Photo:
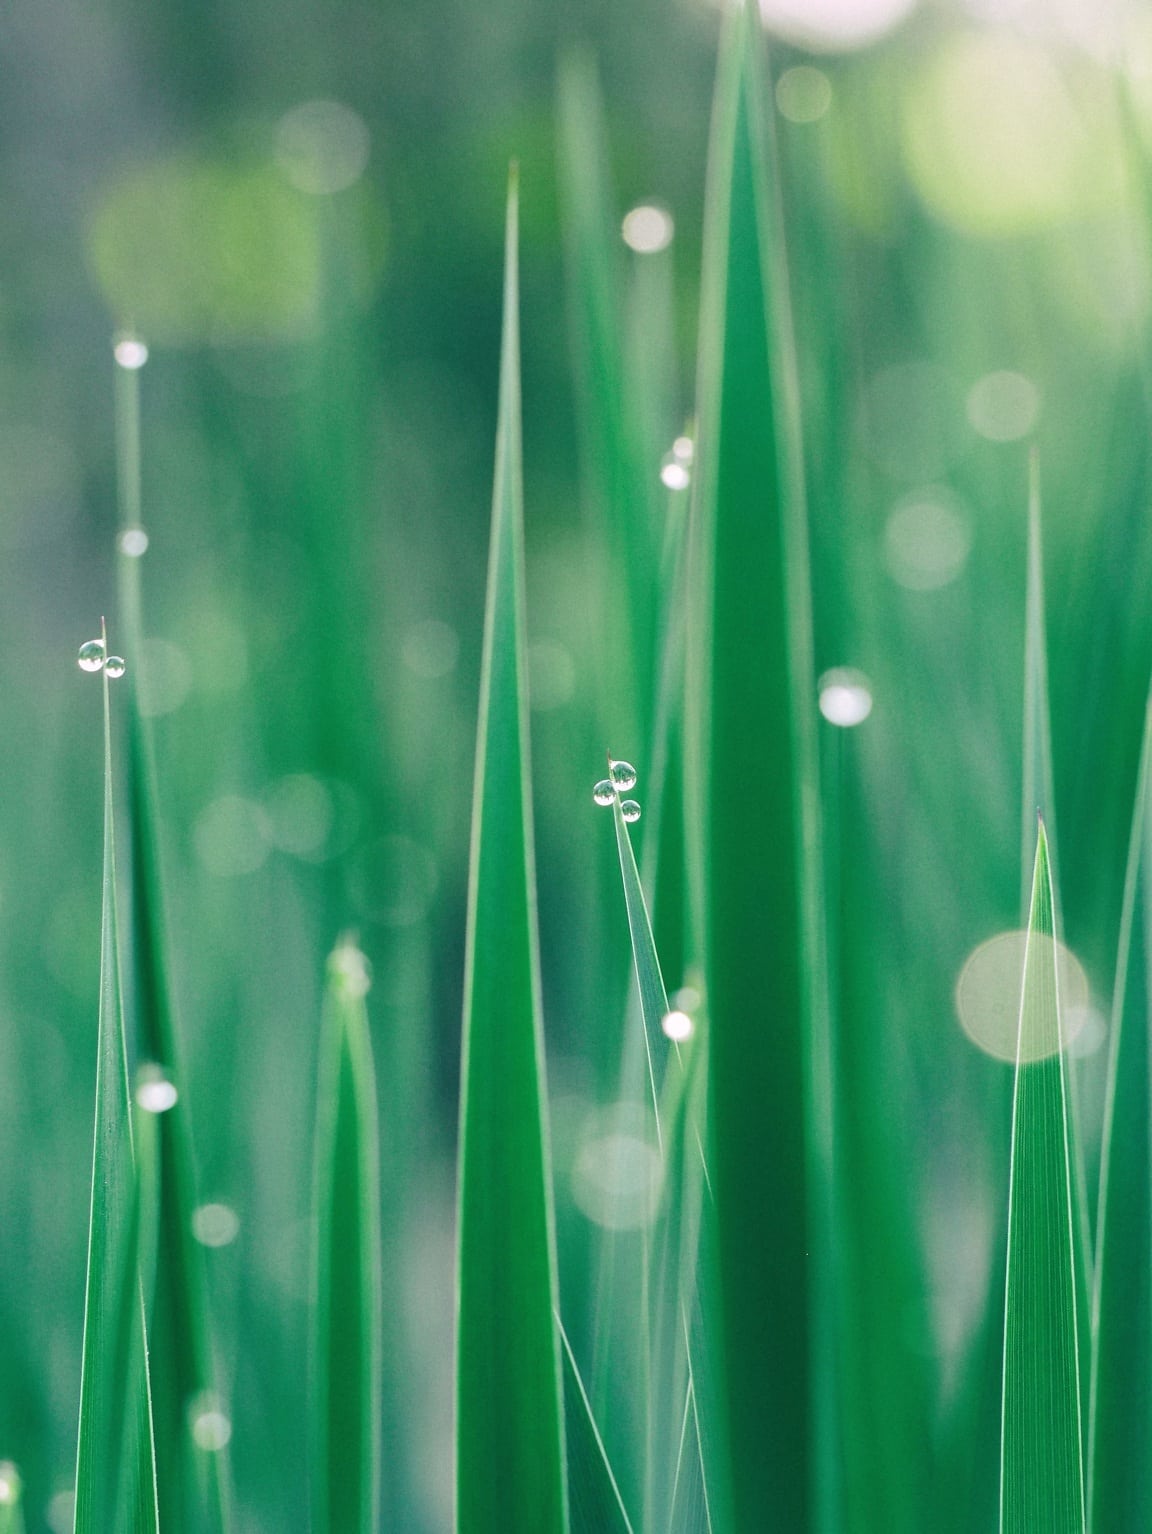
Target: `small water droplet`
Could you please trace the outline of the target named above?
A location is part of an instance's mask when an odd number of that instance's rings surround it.
[[[135,1098],[138,1105],[144,1111],[155,1114],[166,1112],[174,1106],[178,1099],[178,1091],[175,1085],[167,1079],[159,1068],[154,1067],[142,1067],[138,1077],[135,1092]]]
[[[118,549],[124,554],[131,557],[141,557],[146,551],[149,544],[148,534],[143,528],[133,527],[124,530],[118,537]]]
[[[666,1013],[662,1019],[662,1029],[666,1036],[674,1042],[682,1042],[687,1040],[692,1034],[694,1030],[693,1020],[689,1014],[679,1009],[673,1009]]]
[[[121,656],[109,656],[105,664],[105,671],[108,677],[116,679],[124,675],[126,668],[126,662]]]
[[[614,800],[615,792],[612,781],[607,778],[596,783],[593,792],[594,801],[601,806],[610,806]]]
[[[624,820],[629,823],[633,823],[639,820],[641,816],[641,808],[638,802],[634,800],[624,800],[621,805],[621,812]]]
[[[144,366],[148,359],[149,353],[147,345],[136,337],[129,335],[121,335],[114,341],[114,354],[117,364],[124,369],[135,371]]]
[[[88,672],[97,672],[104,666],[106,653],[104,643],[98,639],[93,639],[81,645],[78,655],[78,663],[80,668]]]
[[[635,787],[637,780],[637,773],[635,768],[629,763],[625,761],[609,760],[609,777],[614,788],[619,791],[625,792]]]
[[[669,454],[663,461],[660,475],[662,483],[669,489],[675,491],[681,491],[688,488],[691,478],[688,466],[683,462]]]

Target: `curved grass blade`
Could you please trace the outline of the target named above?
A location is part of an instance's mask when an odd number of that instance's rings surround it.
[[[786,273],[764,147],[772,129],[761,108],[759,39],[753,5],[731,12],[721,51],[708,170],[699,360],[692,586],[695,602],[687,700],[689,820],[697,838],[690,867],[693,919],[703,934],[709,1021],[709,1166],[716,1203],[717,1383],[723,1403],[727,1504],[716,1510],[720,1522],[753,1529],[768,1515],[793,1534],[812,1527],[815,1472],[812,1430],[823,1385],[813,1374],[813,1298],[817,1267],[826,1261],[817,1241],[817,1135],[809,1105],[815,1098],[813,1033],[819,1021],[819,848],[808,556],[795,366],[786,298]]]
[[[1001,1534],[1083,1534],[1085,1523],[1077,1305],[1078,1274],[1073,1229],[1073,1199],[1051,880],[1046,832],[1042,820],[1039,825],[1020,1005],[1020,1056],[1026,1040],[1028,1059],[1018,1058],[1013,1113],[1005,1316],[1001,1470]]]
[[[139,367],[118,365],[115,370],[119,514],[118,593],[128,667],[121,684],[127,695],[127,761],[131,826],[131,899],[128,943],[140,1054],[179,1088],[179,1098],[158,1121],[155,1280],[149,1315],[155,1381],[153,1398],[159,1502],[165,1534],[225,1534],[229,1521],[228,1448],[204,1449],[187,1429],[188,1402],[217,1398],[202,1253],[192,1234],[196,1177],[180,1037],[169,974],[169,946],[160,845],[159,796],[150,719],[140,709],[141,688],[147,685],[142,612],[142,529]]]
[[[8,1461],[0,1462],[0,1534],[24,1534],[23,1501],[22,1479],[16,1466]]]
[[[140,1206],[134,1156],[118,950],[116,868],[114,836],[110,713],[107,672],[103,676],[104,752],[104,855],[95,1131],[76,1479],[75,1534],[158,1534],[153,1435],[138,1249]]]
[[[563,1371],[569,1490],[572,1534],[633,1534],[633,1530],[569,1341],[558,1315],[556,1323],[560,1341]]]
[[[313,1534],[371,1534],[377,1526],[380,1480],[381,1285],[378,1128],[375,1075],[365,1000],[368,985],[367,962],[353,941],[344,938],[329,957],[319,1062],[314,1220],[313,1445]]]
[[[509,187],[499,413],[472,836],[461,1096],[457,1374],[457,1531],[468,1534],[565,1534],[568,1524],[561,1386],[555,1325],[556,1277],[538,960],[527,722],[517,265],[517,192],[514,172]]]
[[[1088,1431],[1088,1498],[1091,1529],[1112,1534],[1138,1534],[1146,1527],[1152,1500],[1152,1288],[1148,1258],[1152,1246],[1152,1050],[1148,1039],[1152,1005],[1152,701],[1147,709],[1131,831],[1113,1001],[1097,1224],[1097,1254],[1093,1300],[1092,1365]]]

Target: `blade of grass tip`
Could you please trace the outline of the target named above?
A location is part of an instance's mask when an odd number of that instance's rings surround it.
[[[380,1481],[381,1300],[382,1294],[376,1082],[365,999],[369,985],[367,961],[353,940],[344,938],[329,957],[318,1074],[313,1249],[312,1429],[313,1433],[312,1497],[314,1534],[370,1534],[377,1528]]]
[[[556,1322],[560,1342],[563,1371],[571,1526],[574,1534],[633,1534],[633,1529],[570,1344],[558,1314]]]
[[[1084,1534],[1085,1519],[1075,1253],[1064,1058],[1054,933],[1052,886],[1045,829],[1039,825],[1020,1004],[1019,1038],[1013,1111],[1005,1314],[1001,1468],[1001,1534]]]
[[[1026,591],[1026,628],[1023,798],[1022,809],[1021,898],[1022,921],[1027,926],[1032,882],[1033,844],[1037,812],[1042,817],[1046,830],[1053,896],[1053,921],[1056,938],[1062,935],[1058,851],[1054,817],[1055,801],[1048,676],[1045,590],[1044,586],[1041,483],[1038,451],[1034,443],[1029,453],[1028,556]],[[1079,1334],[1087,1343],[1090,1332],[1090,1307],[1093,1282],[1092,1239],[1080,1102],[1080,1075],[1075,1057],[1068,1057],[1065,1064],[1076,1252],[1079,1270],[1077,1292]],[[1089,1351],[1086,1344],[1081,1356],[1082,1392],[1088,1390]]]
[[[95,1128],[76,1479],[75,1534],[158,1534],[153,1437],[138,1253],[139,1200],[134,1158],[119,965],[108,669],[103,667],[104,772],[104,854]],[[102,643],[107,654],[107,639],[102,624]]]
[[[127,654],[127,759],[131,829],[130,949],[139,1050],[176,1089],[178,1095],[158,1124],[156,1272],[150,1315],[150,1346],[156,1367],[153,1397],[159,1501],[164,1528],[174,1534],[186,1527],[201,1534],[225,1534],[230,1523],[227,1445],[208,1446],[188,1430],[188,1404],[197,1401],[218,1404],[203,1256],[193,1234],[196,1176],[180,1036],[169,974],[169,946],[160,841],[159,793],[151,721],[141,707],[141,688],[146,687],[142,605],[142,561],[149,542],[142,521],[141,478],[140,376],[149,353],[138,337],[120,336],[114,346],[119,525],[117,571],[119,604]]]
[[[771,191],[764,151],[773,131],[761,108],[761,43],[754,5],[732,10],[721,47],[706,195],[692,541],[694,607],[686,709],[691,901],[694,927],[703,932],[709,1035],[709,1167],[715,1196],[717,1368],[727,1475],[716,1517],[738,1528],[756,1528],[770,1512],[781,1528],[804,1534],[814,1520],[814,1423],[830,1410],[811,1298],[827,1256],[818,1240],[827,1137],[810,1104],[827,1105],[828,1084],[817,1081],[821,1008],[818,793],[808,557],[797,386],[777,194]]]
[[[22,1480],[16,1465],[9,1461],[2,1461],[0,1465],[0,1534],[24,1534],[23,1501]]]
[[[1152,1295],[1148,1258],[1152,1245],[1152,1062],[1148,1026],[1152,1004],[1152,699],[1146,713],[1129,848],[1113,1000],[1098,1204],[1088,1436],[1088,1484],[1089,1528],[1112,1534],[1141,1534],[1152,1496]]]
[[[517,262],[517,189],[514,169],[509,184],[499,410],[477,752],[468,915],[460,1129],[456,1442],[457,1534],[565,1534],[568,1524],[560,1366],[555,1328],[556,1274],[538,956],[527,717]]]

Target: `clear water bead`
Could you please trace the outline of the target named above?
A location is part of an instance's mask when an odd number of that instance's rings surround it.
[[[635,768],[629,763],[625,761],[609,760],[609,776],[611,783],[615,790],[625,792],[634,788],[637,782],[637,773]]]
[[[104,643],[98,639],[93,639],[81,645],[78,655],[78,663],[81,669],[90,672],[97,672],[104,666],[106,653]]]
[[[633,823],[639,820],[641,816],[641,808],[637,801],[633,800],[626,800],[621,805],[621,812],[624,820],[629,823]]]
[[[115,679],[123,676],[126,670],[126,662],[121,656],[109,656],[105,664],[105,671],[108,677]]]
[[[615,792],[612,782],[607,778],[596,783],[593,792],[594,801],[601,806],[610,806],[615,796]]]

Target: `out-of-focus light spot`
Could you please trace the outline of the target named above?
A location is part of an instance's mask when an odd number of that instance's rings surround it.
[[[973,544],[970,519],[958,499],[944,489],[933,489],[906,498],[893,509],[884,528],[884,554],[889,573],[898,584],[913,591],[931,591],[947,585],[961,574]]]
[[[232,1423],[222,1409],[219,1399],[214,1393],[205,1391],[194,1398],[188,1409],[188,1419],[193,1440],[200,1449],[209,1452],[219,1452],[228,1445],[232,1435]]]
[[[912,12],[918,0],[760,0],[760,13],[766,27],[792,41],[817,50],[838,51],[863,47],[892,30]]]
[[[261,801],[264,813],[263,828],[270,844],[278,850],[309,861],[323,861],[335,818],[332,796],[324,782],[310,774],[291,774],[275,781],[264,791]]]
[[[789,121],[799,124],[807,124],[817,121],[827,113],[832,101],[832,84],[825,72],[809,65],[798,65],[785,70],[777,81],[775,93],[778,110]]]
[[[1043,49],[997,28],[952,38],[910,79],[903,107],[904,158],[912,181],[924,202],[939,218],[969,234],[1005,237],[1058,224],[1091,209],[1115,206],[1123,192],[1124,155],[1117,152],[1106,110],[1091,110],[1073,99],[1065,80]]]
[[[423,679],[434,680],[447,675],[455,669],[459,655],[459,640],[456,630],[438,619],[427,619],[419,622],[407,631],[401,643],[401,658],[410,671]]]
[[[1089,1003],[1086,1007],[1066,1006],[1064,1010],[1065,1029],[1069,1040],[1067,1048],[1069,1055],[1079,1058],[1089,1057],[1097,1053],[1107,1038],[1108,1030],[1107,1022],[1101,1011]]]
[[[1040,404],[1037,388],[1031,380],[1018,372],[1000,369],[983,376],[972,386],[967,399],[967,415],[972,426],[982,437],[999,442],[1015,441],[1027,436],[1033,429],[1039,416]]]
[[[368,994],[372,982],[371,966],[366,956],[354,942],[346,940],[339,945],[330,956],[328,963],[329,974],[347,997],[361,999]]]
[[[145,1066],[139,1071],[135,1092],[135,1099],[139,1107],[144,1111],[155,1114],[163,1113],[175,1106],[179,1096],[176,1086],[166,1078],[161,1070],[154,1066]]]
[[[942,478],[963,451],[963,423],[958,392],[951,377],[941,368],[925,360],[894,365],[878,372],[868,381],[861,404],[860,427],[869,456],[894,479],[923,482]]]
[[[956,984],[955,1001],[962,1028],[974,1044],[999,1060],[1016,1062],[1018,1036],[1021,1060],[1029,1063],[1057,1052],[1057,1043],[1042,1018],[1025,1017],[1021,1034],[1021,1003],[1026,949],[1031,942],[1030,964],[1055,966],[1059,991],[1063,1043],[1066,1048],[1086,1024],[1091,1010],[1088,982],[1082,966],[1068,948],[1043,934],[1012,930],[995,935],[978,946],[966,960]]]
[[[369,158],[370,136],[364,120],[353,109],[335,100],[316,99],[298,105],[281,117],[276,134],[276,152],[278,164],[289,182],[300,190],[313,195],[331,195],[351,187],[364,172]]]
[[[439,886],[439,871],[436,858],[430,850],[407,835],[396,833],[382,836],[358,849],[350,877],[353,898],[364,918],[392,928],[404,928],[417,925],[428,917]]]
[[[572,1169],[572,1194],[577,1205],[588,1219],[604,1228],[614,1230],[640,1229],[651,1223],[659,1207],[662,1185],[662,1164],[650,1132],[647,1115],[633,1104],[619,1103],[588,1116]]]
[[[51,1499],[47,1511],[47,1520],[54,1534],[73,1534],[75,1514],[75,1494],[70,1488],[56,1492]]]
[[[674,459],[681,464],[689,466],[693,463],[695,450],[694,441],[690,436],[682,435],[674,440],[671,451]]]
[[[544,711],[559,708],[569,703],[574,695],[576,683],[576,668],[569,650],[557,640],[544,637],[530,642],[528,652],[529,694],[531,707],[535,710]]]
[[[146,552],[149,545],[148,533],[142,528],[137,527],[124,530],[118,537],[117,545],[121,553],[131,557],[140,557]]]
[[[860,725],[870,714],[874,703],[869,680],[861,671],[850,668],[834,668],[821,676],[818,685],[819,707],[821,714],[829,723],[846,728]]]
[[[196,853],[206,871],[218,877],[236,877],[251,874],[262,866],[268,856],[268,842],[265,816],[259,805],[239,795],[223,795],[211,802],[200,815],[195,826],[193,836]]]
[[[194,1237],[200,1244],[212,1248],[221,1248],[235,1241],[239,1233],[240,1223],[237,1214],[231,1207],[221,1203],[208,1203],[195,1209],[192,1216],[192,1229]]]
[[[690,1014],[695,1013],[701,1005],[702,999],[701,993],[697,987],[690,985],[684,985],[671,995],[670,1000],[672,1007]]]
[[[140,339],[130,336],[121,336],[115,340],[113,350],[116,363],[126,370],[137,370],[143,367],[148,360],[149,352],[147,345]]]
[[[20,1495],[21,1481],[16,1466],[9,1461],[2,1461],[0,1465],[0,1505],[5,1504],[10,1505],[16,1503]]]
[[[694,1030],[693,1018],[686,1012],[678,1009],[673,1009],[666,1013],[662,1019],[662,1030],[669,1039],[674,1042],[682,1042],[690,1038]]]
[[[138,679],[138,692],[140,712],[147,717],[158,717],[177,711],[184,702],[192,686],[193,670],[190,660],[182,648],[164,638],[148,638],[141,643]]]
[[[675,491],[681,491],[687,489],[691,482],[691,478],[689,470],[684,463],[669,455],[663,462],[660,473],[661,482],[669,489]]]
[[[652,204],[643,204],[635,207],[626,214],[622,224],[622,234],[625,242],[633,251],[643,254],[653,254],[664,250],[670,245],[674,236],[674,222],[671,214],[663,207]]]

